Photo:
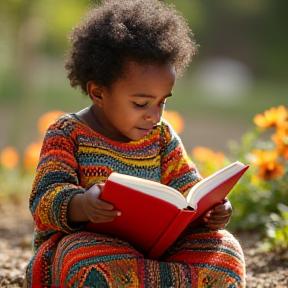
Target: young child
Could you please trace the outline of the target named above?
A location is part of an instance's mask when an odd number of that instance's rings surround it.
[[[201,178],[195,166],[189,159],[180,139],[171,126],[161,117],[166,101],[171,97],[175,79],[182,75],[197,50],[193,35],[186,22],[172,7],[157,0],[107,0],[103,5],[91,9],[70,34],[71,48],[67,57],[66,67],[72,87],[78,87],[92,99],[92,106],[78,112],[65,115],[49,127],[45,137],[30,198],[30,207],[35,222],[34,253],[27,270],[28,287],[154,287],[245,287],[245,267],[242,250],[238,242],[230,233],[223,229],[228,222],[232,212],[229,200],[217,206],[206,215],[199,227],[189,227],[158,261],[148,259],[126,242],[113,237],[85,231],[86,221],[101,222],[112,221],[122,213],[109,204],[98,199],[108,176],[114,171],[157,181],[175,188],[184,194]]]

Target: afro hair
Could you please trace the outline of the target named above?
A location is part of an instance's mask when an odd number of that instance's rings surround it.
[[[176,11],[174,6],[166,4],[157,0],[127,0],[123,1],[115,0],[106,0],[103,4],[92,8],[84,17],[73,29],[69,34],[69,39],[71,43],[71,47],[67,54],[65,66],[68,72],[68,76],[72,87],[80,87],[83,93],[87,95],[86,86],[89,81],[94,81],[97,85],[109,87],[119,78],[124,76],[125,64],[129,59],[141,64],[150,63],[165,64],[169,62],[175,66],[177,76],[181,76],[190,63],[192,56],[196,54],[198,47],[194,40],[192,32],[188,25],[186,20]]]

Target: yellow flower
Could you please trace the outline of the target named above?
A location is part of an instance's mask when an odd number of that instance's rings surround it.
[[[256,166],[259,168],[258,177],[266,180],[270,180],[278,178],[284,175],[284,167],[278,163],[277,162],[278,156],[278,151],[276,150],[272,151],[260,150],[254,150],[252,153],[254,157],[251,164]]]
[[[254,118],[253,120],[255,124],[259,127],[263,129],[274,126],[279,128],[283,126],[283,125],[287,127],[288,125],[288,111],[284,106],[280,106],[277,108],[272,107],[268,110],[265,111],[264,114],[257,114]]]
[[[254,186],[258,186],[260,183],[261,182],[259,176],[257,175],[252,175],[251,178],[251,182]]]
[[[39,120],[38,121],[38,129],[42,137],[43,136],[44,138],[47,129],[49,126],[51,124],[60,117],[64,115],[66,113],[62,111],[50,111],[52,112],[48,112],[41,116]]]
[[[163,118],[167,120],[171,125],[176,132],[176,133],[180,134],[183,131],[184,127],[184,120],[180,114],[178,112],[174,111],[168,111],[164,110],[163,114]]]
[[[13,147],[8,147],[4,149],[1,154],[0,157],[1,164],[5,167],[9,169],[13,169],[14,168],[18,165],[19,161],[19,156],[15,148]]]
[[[35,169],[37,166],[39,159],[41,149],[42,145],[42,142],[32,142],[27,148],[24,155],[24,165],[26,169],[31,170],[35,170]]]

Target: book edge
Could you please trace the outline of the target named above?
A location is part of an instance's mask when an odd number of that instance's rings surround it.
[[[250,166],[237,161],[234,162],[218,170],[205,178],[201,181],[195,184],[190,190],[186,198],[188,204],[190,208],[196,209],[198,201],[216,187],[225,181],[226,181],[241,171],[246,169]],[[226,177],[219,179],[220,180],[213,183],[213,179],[217,179],[218,177],[217,176],[222,174],[226,172],[230,172],[230,174]],[[215,186],[210,186],[211,182]]]
[[[116,172],[112,172],[107,180],[114,182],[133,189],[145,194],[161,199],[174,205],[180,209],[187,208],[188,204],[184,195],[174,188],[171,187],[152,180],[136,177],[137,176],[128,175]]]

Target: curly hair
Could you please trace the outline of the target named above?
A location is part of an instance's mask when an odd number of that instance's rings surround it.
[[[187,67],[192,58],[197,52],[198,47],[194,40],[194,36],[185,19],[176,11],[174,6],[165,4],[157,0],[127,0],[123,1],[115,0],[106,0],[102,5],[93,7],[77,25],[73,29],[69,34],[69,39],[71,43],[71,47],[67,54],[65,66],[68,72],[68,76],[72,87],[80,87],[83,93],[87,95],[86,86],[89,81],[94,81],[97,85],[109,87],[118,79],[124,76],[125,64],[129,59],[141,64],[150,63],[165,64],[169,62],[173,63],[176,70],[177,76],[182,75]]]

